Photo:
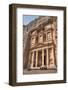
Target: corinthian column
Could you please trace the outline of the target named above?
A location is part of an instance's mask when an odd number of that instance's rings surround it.
[[[52,67],[55,68],[56,68],[55,63],[55,57],[54,54],[55,56],[54,52],[54,48],[52,48]]]
[[[31,64],[31,68],[33,68],[34,60],[34,50],[32,53]]]
[[[46,50],[46,65],[48,69],[49,62],[49,58],[48,47]]]
[[[42,49],[42,67],[44,67],[44,49]]]
[[[36,60],[35,67],[37,67],[38,61],[38,49],[36,52]]]

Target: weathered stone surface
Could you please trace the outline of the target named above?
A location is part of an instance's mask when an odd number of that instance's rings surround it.
[[[44,16],[40,16],[39,18],[29,23],[28,25],[24,26],[23,27],[23,49],[24,47],[23,51],[24,53],[23,62],[24,70],[34,70],[38,69],[38,70],[40,69],[41,70],[45,69],[43,70],[50,69],[57,69],[56,57],[57,43],[57,17]]]

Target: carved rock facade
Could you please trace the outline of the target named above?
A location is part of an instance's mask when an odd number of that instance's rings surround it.
[[[24,42],[25,42],[24,49],[24,59],[23,57],[24,62],[23,60],[24,65],[24,69],[32,70],[39,69],[55,69],[57,68],[57,64],[56,59],[57,59],[56,55],[57,47],[57,17],[51,17],[47,16],[49,17],[44,16],[40,16],[39,18],[30,23],[26,26],[25,25],[26,29],[24,28],[25,29],[24,32],[25,35],[23,36],[25,37]]]

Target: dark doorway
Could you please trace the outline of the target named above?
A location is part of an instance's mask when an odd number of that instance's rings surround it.
[[[44,50],[44,65],[46,65],[46,50]]]
[[[35,67],[36,59],[36,51],[34,51],[34,58],[33,67]]]
[[[39,50],[38,53],[38,66],[39,68],[42,64],[42,50]]]

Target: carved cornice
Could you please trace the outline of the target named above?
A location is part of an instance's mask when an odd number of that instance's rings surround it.
[[[30,50],[33,50],[39,48],[52,46],[55,47],[57,46],[52,42],[50,43],[44,43],[46,44],[42,43],[39,43],[34,46],[35,47],[30,48]]]

